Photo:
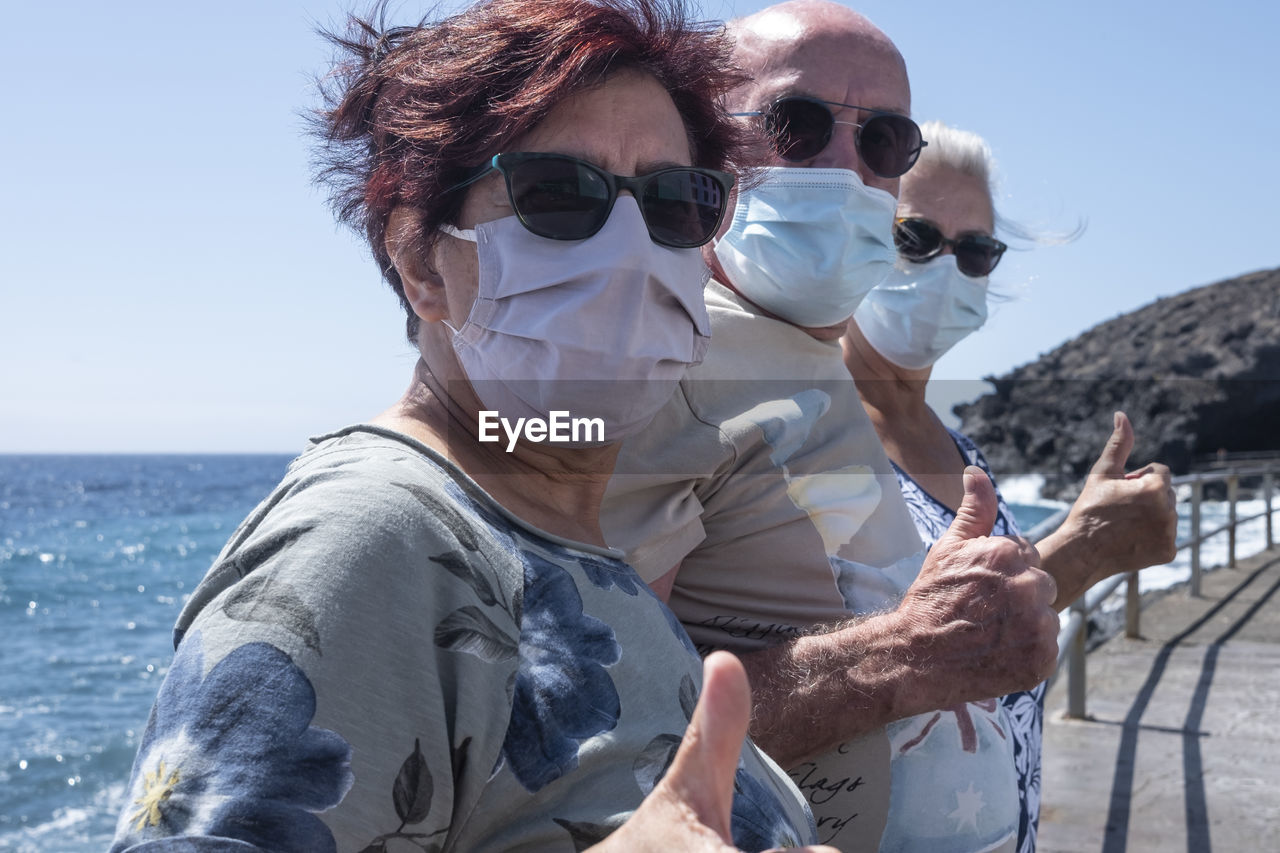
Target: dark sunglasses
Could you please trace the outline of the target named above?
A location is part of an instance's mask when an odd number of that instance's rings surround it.
[[[817,156],[830,142],[835,125],[852,125],[855,129],[855,142],[859,155],[871,171],[882,178],[894,178],[906,173],[915,164],[921,149],[928,144],[922,138],[919,126],[905,115],[803,96],[786,96],[775,101],[764,111],[737,113],[733,115],[763,117],[765,129],[773,139],[776,151],[784,160],[800,162]],[[838,121],[831,110],[831,106],[861,110],[871,113],[870,117],[861,123]]]
[[[936,257],[947,247],[951,248],[956,258],[957,268],[965,275],[976,278],[989,275],[996,267],[1007,248],[1006,244],[988,235],[976,234],[964,235],[954,239],[946,238],[935,224],[923,218],[908,217],[896,219],[894,233],[895,244],[900,255],[909,261],[920,263]]]
[[[678,249],[702,246],[714,236],[725,213],[729,192],[736,179],[729,173],[697,167],[673,167],[634,177],[617,176],[585,161],[564,155],[545,153],[499,153],[448,192],[467,186],[496,170],[503,175],[512,207],[521,224],[533,234],[556,240],[581,240],[596,234],[607,221],[620,190],[630,190],[637,202],[653,242]]]

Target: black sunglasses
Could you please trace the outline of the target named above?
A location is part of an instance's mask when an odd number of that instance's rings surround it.
[[[620,190],[629,190],[636,199],[653,242],[678,249],[702,246],[714,236],[724,215],[729,192],[736,179],[729,173],[697,167],[673,167],[634,177],[614,175],[590,163],[565,155],[545,153],[500,153],[446,192],[466,187],[495,170],[503,174],[511,204],[521,224],[535,235],[558,240],[581,240],[592,236],[604,227]]]
[[[937,256],[947,247],[951,247],[956,259],[957,266],[961,273],[976,278],[988,275],[994,270],[1007,248],[1006,244],[990,236],[981,234],[967,234],[954,239],[944,237],[937,225],[923,218],[905,217],[896,220],[894,231],[895,244],[900,255],[910,261],[918,263],[926,261]]]
[[[766,130],[773,139],[776,151],[784,160],[800,162],[816,156],[830,143],[835,124],[849,125],[855,127],[855,142],[860,157],[875,174],[884,178],[894,178],[906,173],[915,164],[921,149],[928,144],[922,138],[919,126],[908,117],[900,114],[803,96],[793,95],[777,99],[766,110],[733,114],[739,116],[762,116]],[[871,113],[862,123],[838,121],[831,110],[832,106],[861,110]]]

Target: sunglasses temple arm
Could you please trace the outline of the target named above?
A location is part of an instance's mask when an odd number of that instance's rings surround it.
[[[483,178],[493,171],[498,170],[497,159],[498,155],[495,155],[488,164],[477,167],[477,171],[469,177],[445,190],[444,193],[449,193],[467,187]]]

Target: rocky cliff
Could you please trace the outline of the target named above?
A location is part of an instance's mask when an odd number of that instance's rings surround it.
[[[1280,450],[1280,269],[1252,273],[1171,296],[1101,324],[1029,364],[998,378],[986,377],[996,390],[970,403],[954,407],[964,430],[982,447],[997,473],[1040,473],[1046,478],[1045,496],[1073,495],[1109,434],[1114,410],[1126,411],[1135,425],[1136,439],[1131,468],[1153,460],[1166,463],[1177,473],[1186,472],[1194,457],[1219,452]]]

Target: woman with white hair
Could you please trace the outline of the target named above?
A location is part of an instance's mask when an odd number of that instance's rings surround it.
[[[893,273],[861,302],[842,341],[847,365],[892,464],[916,525],[927,546],[937,540],[953,521],[964,494],[962,475],[966,466],[975,464],[991,475],[986,459],[969,437],[946,427],[924,400],[933,364],[955,344],[981,327],[987,319],[988,279],[1008,246],[994,236],[998,219],[993,204],[993,160],[990,148],[978,135],[931,121],[920,128],[928,142],[914,168],[903,176],[894,231],[899,260]],[[1123,412],[1116,412],[1113,433],[1063,526],[1038,545],[1044,570],[1054,577],[1059,592],[1054,606],[1061,611],[1089,587],[1108,576],[1169,561],[1175,553],[1176,518],[1168,468],[1154,464],[1126,474],[1123,467],[1134,442],[1132,428]],[[1041,739],[1045,684],[1000,698],[1018,777],[1020,812],[1017,851],[1034,851],[1040,799]],[[992,535],[1020,535],[1018,524],[997,490],[999,504]],[[964,709],[952,710],[962,742]]]

